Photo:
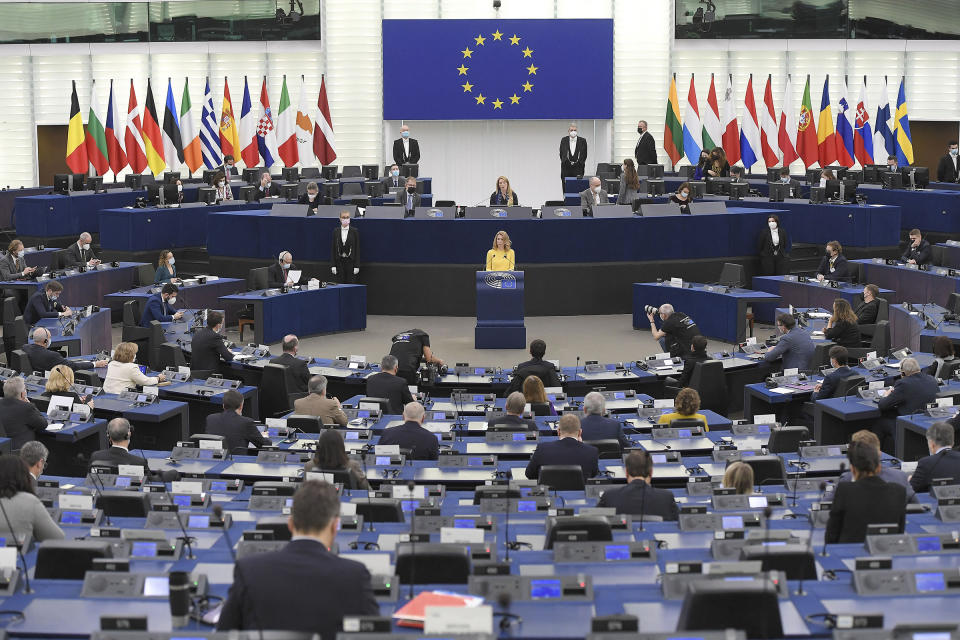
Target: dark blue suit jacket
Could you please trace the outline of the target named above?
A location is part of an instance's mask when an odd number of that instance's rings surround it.
[[[174,308],[162,299],[162,294],[154,294],[148,299],[140,322],[140,326],[145,327],[149,327],[151,321],[156,320],[160,322],[170,322],[173,320]]]
[[[651,487],[643,479],[637,479],[624,486],[607,490],[603,493],[598,502],[598,507],[615,507],[618,514],[624,514],[661,516],[664,521],[678,521],[679,510],[673,494],[670,490]]]
[[[803,371],[808,369],[815,350],[815,346],[807,332],[799,327],[795,327],[785,334],[781,335],[778,344],[764,355],[764,361],[771,362],[782,356],[782,369],[796,368]]]
[[[409,421],[400,425],[385,429],[378,442],[381,445],[399,445],[401,449],[412,449],[411,459],[420,460],[437,460],[439,452],[439,443],[436,436],[416,422]]]
[[[834,270],[831,274],[829,267],[829,259],[824,255],[817,270],[817,274],[823,275],[825,279],[832,280],[849,280],[849,267],[847,259],[841,254],[836,259],[834,263]]]
[[[891,392],[885,397],[879,399],[877,406],[882,411],[895,409],[897,415],[908,415],[917,413],[925,408],[928,403],[933,402],[936,397],[938,389],[936,379],[927,374],[921,372],[909,376],[903,377],[896,382]]]
[[[585,416],[581,421],[582,439],[586,441],[614,439],[619,441],[622,447],[626,447],[631,445],[631,441],[625,434],[621,425],[618,421],[598,415],[591,414]]]
[[[824,377],[820,391],[812,394],[811,400],[832,398],[840,382],[856,372],[846,366],[842,366]]]
[[[31,296],[28,301],[23,313],[24,322],[29,326],[35,325],[42,318],[55,318],[59,316],[59,312],[64,311],[64,307],[58,301],[54,302],[48,299],[45,290],[41,290]]]
[[[599,472],[599,452],[597,448],[583,443],[572,437],[565,437],[555,441],[542,442],[538,445],[529,462],[525,472],[527,478],[536,480],[539,476],[540,468],[546,465],[580,465],[585,479],[596,476]]]
[[[950,449],[922,458],[918,461],[916,470],[910,479],[910,484],[916,492],[929,491],[933,479],[952,477],[955,481],[960,480],[960,452]]]

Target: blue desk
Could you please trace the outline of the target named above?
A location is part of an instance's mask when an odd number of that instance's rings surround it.
[[[960,277],[941,275],[931,271],[923,271],[903,265],[890,265],[870,259],[852,260],[850,264],[862,264],[866,280],[881,287],[893,289],[895,293],[888,300],[895,303],[915,301],[925,301],[945,305],[951,293],[960,292]]]
[[[731,343],[743,342],[746,338],[746,308],[748,303],[766,302],[772,304],[779,302],[780,296],[772,293],[735,288],[725,292],[722,287],[709,287],[695,282],[691,288],[682,288],[670,286],[669,282],[657,283],[633,283],[633,326],[635,330],[650,327],[643,306],[650,305],[657,307],[665,303],[671,304],[675,310],[684,312],[696,322],[701,334]]]
[[[207,236],[207,221],[209,213],[218,212],[261,209],[263,205],[241,201],[233,201],[216,205],[208,205],[194,202],[173,208],[112,208],[99,211],[100,246],[104,250],[126,252],[200,246],[205,243]]]
[[[960,191],[947,189],[899,190],[882,189],[877,185],[861,185],[857,191],[865,195],[870,203],[899,206],[902,210],[901,219],[901,229],[918,228],[923,231],[954,233],[960,231]]]
[[[143,264],[135,262],[120,262],[118,267],[112,267],[106,263],[99,268],[57,278],[64,288],[59,301],[66,306],[81,306],[102,301],[107,294],[120,290],[133,288],[137,281],[137,268]],[[47,280],[22,280],[18,281],[0,281],[0,287],[11,289],[25,289],[28,296],[44,288]]]
[[[763,291],[780,296],[783,302],[798,307],[813,307],[832,309],[834,298],[844,298],[855,308],[863,291],[863,286],[839,282],[839,288],[832,288],[829,284],[825,285],[813,278],[805,282],[799,282],[795,276],[753,276],[752,287],[758,291]],[[753,305],[756,320],[770,324],[774,324],[776,305],[764,302],[758,302]],[[894,290],[881,288],[880,297],[892,301],[895,294]]]
[[[946,243],[937,243],[937,246],[942,248],[942,254],[943,256],[941,266],[952,268],[960,268],[960,246]]]
[[[61,324],[61,320],[54,318],[41,318],[35,326],[40,326],[49,330],[51,334],[51,342],[53,347],[67,346],[69,356],[98,353],[102,351],[110,352],[112,348],[111,314],[109,309],[102,309],[80,320],[71,336],[63,336],[63,329],[66,323]]]
[[[39,436],[39,440],[49,449],[50,453],[46,470],[52,474],[77,475],[86,475],[86,463],[78,463],[78,453],[88,458],[90,454],[107,446],[106,428],[107,420],[99,418],[94,418],[88,423],[64,423],[63,429],[56,431],[45,431]]]
[[[947,310],[935,304],[925,304],[913,303],[914,312],[908,311],[904,305],[891,305],[889,314],[892,344],[897,347],[905,346],[915,351],[931,352],[934,340],[939,336],[946,336],[956,345],[960,345],[960,323],[953,321],[944,321],[943,317]],[[936,328],[930,328],[931,323]]]
[[[234,278],[221,278],[203,284],[185,284],[180,286],[177,300],[183,304],[181,308],[208,309],[218,308],[218,301],[220,297],[242,292],[246,289],[246,283],[242,280]],[[112,293],[104,296],[102,304],[115,311],[121,311],[125,302],[132,300],[138,300],[145,302],[152,294],[152,289],[161,287],[150,285]]]
[[[936,418],[921,414],[897,417],[895,436],[895,446],[898,457],[905,460],[916,460],[929,454],[926,435],[927,429],[936,422],[942,421],[946,418]]]

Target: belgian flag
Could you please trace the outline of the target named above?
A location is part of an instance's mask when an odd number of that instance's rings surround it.
[[[72,172],[86,174],[88,169],[88,157],[86,148],[84,127],[80,111],[75,81],[72,81],[72,92],[70,117],[68,127],[68,132],[66,152],[66,163]]]

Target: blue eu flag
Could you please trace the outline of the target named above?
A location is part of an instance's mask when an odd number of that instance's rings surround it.
[[[383,20],[383,117],[388,120],[515,119],[610,119],[613,115],[613,21],[608,19],[586,20],[559,20]]]

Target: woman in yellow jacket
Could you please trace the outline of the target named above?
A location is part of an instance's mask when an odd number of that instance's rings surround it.
[[[680,419],[697,419],[703,422],[705,431],[709,431],[706,417],[698,411],[700,407],[700,398],[698,392],[691,388],[682,388],[675,399],[675,408],[674,412],[661,415],[658,421],[659,424],[664,424],[668,425],[675,420]]]
[[[493,248],[487,252],[486,261],[486,271],[507,271],[516,269],[515,256],[514,250],[511,247],[511,241],[506,231],[500,229],[495,236],[493,243]]]

